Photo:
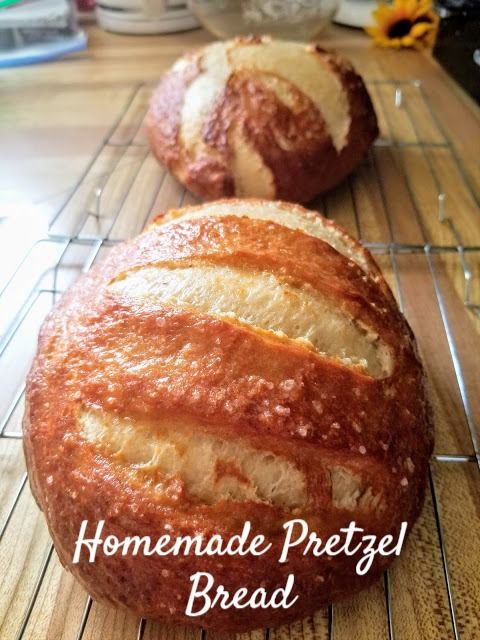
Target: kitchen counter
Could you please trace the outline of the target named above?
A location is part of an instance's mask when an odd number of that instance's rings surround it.
[[[269,640],[388,640],[442,640],[480,637],[478,602],[480,598],[480,477],[479,468],[480,308],[480,167],[479,163],[480,111],[427,54],[376,49],[362,32],[334,26],[319,42],[349,57],[366,80],[379,118],[381,136],[364,162],[348,180],[312,205],[345,227],[372,249],[416,335],[426,368],[435,415],[436,441],[425,508],[400,558],[383,579],[364,592],[317,613],[314,617],[270,632]],[[0,71],[0,191],[9,190],[0,203],[3,215],[9,206],[12,216],[0,221],[0,300],[0,368],[2,375],[0,410],[0,638],[9,640],[233,640],[233,636],[147,622],[90,600],[80,585],[63,570],[53,550],[43,516],[34,503],[26,479],[21,440],[24,378],[34,351],[39,324],[60,293],[116,241],[137,233],[155,213],[194,199],[149,156],[141,126],[151,89],[161,74],[184,50],[212,40],[202,29],[170,36],[137,37],[110,34],[89,26],[89,46],[86,52],[48,64]],[[238,640],[263,640],[264,630],[238,636]]]

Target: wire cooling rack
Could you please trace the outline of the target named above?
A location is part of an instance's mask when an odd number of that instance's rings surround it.
[[[478,535],[478,509],[475,517],[475,494],[479,489],[480,450],[474,392],[479,351],[475,326],[479,327],[480,229],[477,192],[467,170],[435,115],[419,81],[399,83],[376,81],[368,84],[378,113],[382,134],[365,162],[347,182],[314,204],[320,211],[344,225],[376,255],[389,280],[401,307],[416,330],[430,375],[450,389],[446,395],[443,388],[433,390],[439,432],[430,472],[425,522],[418,524],[420,542],[413,537],[412,549],[421,549],[426,537],[437,556],[428,571],[407,558],[405,567],[388,571],[380,588],[381,632],[372,617],[365,622],[375,638],[417,637],[408,633],[403,618],[407,604],[405,579],[412,579],[414,604],[410,605],[425,638],[480,638],[480,624],[475,605],[475,587],[469,595],[457,544],[468,539],[471,550]],[[42,319],[64,290],[114,244],[139,232],[154,214],[195,200],[151,157],[142,128],[151,86],[135,86],[121,113],[49,225],[48,233],[34,244],[4,277],[0,289],[0,367],[7,373],[0,398],[0,447],[20,439],[24,399],[24,378],[35,348],[36,335]],[[0,515],[0,563],[14,567],[6,577],[14,584],[3,610],[5,637],[15,639],[54,637],[84,638],[215,638],[214,634],[203,632],[167,632],[143,620],[130,622],[129,631],[95,631],[100,613],[93,621],[95,603],[85,594],[61,596],[61,583],[52,587],[56,559],[43,522],[40,526],[44,547],[38,552],[32,539],[18,557],[17,527],[35,508],[32,504],[19,446],[13,453],[4,456],[6,472]],[[348,638],[347,609],[337,605],[318,615],[313,622],[281,631],[267,630],[247,636],[253,638]],[[471,520],[460,532],[445,487],[460,472],[456,485],[468,488],[461,495],[463,515]],[[50,636],[54,609],[60,601],[77,610],[67,630]],[[422,580],[440,593],[435,602],[422,594]]]

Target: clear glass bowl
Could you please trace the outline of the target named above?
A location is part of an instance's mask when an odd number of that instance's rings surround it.
[[[296,40],[310,40],[323,30],[331,21],[340,0],[190,0],[189,5],[203,26],[216,36],[225,39],[240,35],[259,34],[268,34],[277,38]]]

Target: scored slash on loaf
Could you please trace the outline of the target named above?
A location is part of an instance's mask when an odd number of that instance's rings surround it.
[[[299,206],[260,200],[231,200],[172,211],[158,218],[141,236],[112,248],[105,261],[91,269],[67,292],[45,321],[27,386],[24,438],[31,487],[46,516],[59,557],[95,598],[124,607],[145,618],[200,624],[207,628],[238,630],[277,625],[311,613],[321,606],[367,586],[381,575],[391,559],[377,556],[367,576],[355,574],[356,556],[306,557],[293,548],[287,564],[277,563],[285,521],[301,517],[324,540],[353,521],[371,535],[396,537],[404,520],[410,530],[422,506],[432,439],[430,411],[413,336],[372,256],[337,225]],[[272,554],[259,561],[251,557],[190,557],[99,556],[93,564],[84,558],[72,565],[75,542],[83,520],[90,522],[91,532],[104,519],[104,535],[129,536],[223,535],[226,539],[242,530],[246,519],[272,543]],[[190,576],[199,571],[209,572],[231,593],[243,586],[252,591],[263,585],[270,592],[285,584],[288,574],[295,574],[296,603],[289,609],[212,610],[193,620],[184,616],[191,585]]]
[[[265,37],[249,37],[209,45],[178,60],[162,79],[153,95],[147,119],[147,130],[153,154],[195,195],[208,199],[230,196],[251,196],[305,202],[336,185],[359,163],[378,134],[377,120],[370,98],[362,80],[346,60],[315,45],[278,41]]]

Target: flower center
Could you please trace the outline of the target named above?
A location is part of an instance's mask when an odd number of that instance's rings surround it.
[[[412,21],[408,19],[403,19],[394,23],[390,28],[388,32],[388,38],[401,38],[407,35],[410,31],[413,25]]]

